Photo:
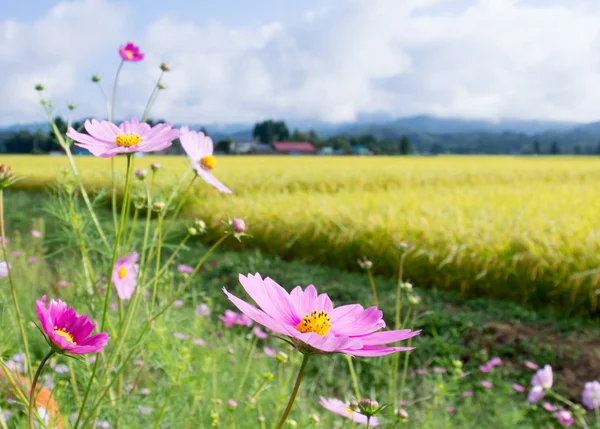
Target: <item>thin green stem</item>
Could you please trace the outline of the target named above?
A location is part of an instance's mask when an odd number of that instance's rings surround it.
[[[107,114],[107,118],[110,118],[110,106],[108,102],[108,100],[100,82],[96,82],[99,89],[101,93],[104,103],[106,107]]]
[[[177,385],[173,385],[171,389],[169,389],[169,391],[167,395],[163,400],[163,405],[157,418],[154,427],[154,429],[158,429],[161,422],[163,418],[171,396]]]
[[[154,101],[159,90],[159,85],[161,82],[162,78],[164,74],[164,71],[161,71],[161,73],[152,91],[145,108],[141,119],[141,123],[146,121],[149,114],[150,109]]]
[[[361,397],[360,393],[358,380],[354,367],[352,359],[352,357],[348,355],[345,355],[346,360],[347,360],[353,384],[355,396],[358,401]]]
[[[117,221],[116,182],[115,160],[113,156],[111,160],[112,202],[113,221],[115,230],[117,230]],[[114,123],[117,86],[121,70],[126,60],[122,60],[119,65],[116,72],[113,87],[111,105],[108,114],[108,121]]]
[[[8,267],[9,263],[6,248],[6,239],[3,209],[3,189],[0,187],[0,238],[3,254],[3,259],[7,266],[9,285],[14,307],[15,307],[17,322],[23,344],[27,362],[28,373],[30,378],[33,376],[33,372],[29,350],[27,337],[24,328],[15,288],[14,281],[12,275],[12,269]]]
[[[122,60],[119,65],[117,69],[113,86],[111,105],[108,121],[113,122],[115,117],[115,110],[116,96],[118,80],[120,75],[120,73],[125,62],[125,60]]]
[[[401,381],[400,386],[400,401],[402,401],[403,400],[404,388],[406,381],[408,368],[408,364],[410,353],[406,352],[405,352],[403,369]],[[407,346],[410,347],[412,343],[412,338],[409,338]],[[414,329],[414,319],[411,325],[411,330]],[[410,315],[410,310],[409,308],[408,315]],[[396,399],[394,396],[394,400]]]
[[[164,237],[167,237],[170,231],[173,226],[175,221],[187,199],[190,190],[194,182],[198,176],[194,175],[188,186],[181,197],[178,205],[172,217],[170,222],[165,231]]]
[[[112,272],[118,255],[120,238],[122,234],[127,201],[129,193],[129,185],[131,173],[132,158],[132,154],[127,154],[127,164],[124,197],[124,202],[121,211],[121,219],[118,228],[111,263],[109,267],[108,279],[112,279]],[[92,385],[96,374],[99,362],[99,359],[96,359],[92,371],[90,378],[74,427],[79,427],[78,425],[83,414],[84,409],[91,390]],[[107,312],[111,289],[112,283],[110,280],[107,286],[104,300],[103,313],[100,326],[100,331],[103,331],[107,317]]]
[[[304,373],[307,364],[310,356],[309,354],[304,354],[302,363],[299,370],[294,387],[286,407],[277,427],[277,429],[282,429],[292,408],[294,402],[300,386]]]
[[[54,353],[54,350],[51,350],[42,360],[34,376],[31,388],[29,400],[29,429],[34,429],[34,406],[36,403],[36,389],[38,380],[42,370],[46,363]]]
[[[129,237],[127,240],[126,245],[126,249],[130,249],[133,241],[133,238],[136,227],[138,216],[139,211],[136,206],[136,208],[134,208],[134,213],[130,231]]]
[[[367,273],[369,281],[371,286],[373,297],[374,306],[378,307],[378,299],[376,287],[373,276],[371,270],[372,269],[367,269]]]
[[[252,358],[252,354],[254,350],[257,341],[257,337],[253,335],[253,337],[248,347],[246,358],[246,363],[242,377],[238,386],[237,395],[239,396],[242,391],[248,376],[251,364],[253,360]]]
[[[151,315],[153,312],[156,299],[157,289],[159,277],[158,274],[160,270],[160,264],[162,241],[162,213],[159,213],[158,220],[157,232],[158,236],[157,249],[156,262],[153,291],[150,312]]]

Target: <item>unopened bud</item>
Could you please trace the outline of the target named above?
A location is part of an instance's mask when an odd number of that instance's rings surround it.
[[[396,414],[399,418],[404,420],[408,419],[409,416],[406,410],[402,409],[399,409],[396,413]]]
[[[161,168],[161,164],[159,163],[152,163],[150,167],[151,167],[152,171],[156,172],[157,171]]]
[[[409,282],[403,282],[401,285],[401,289],[407,290],[411,290],[413,289],[413,285]]]
[[[245,232],[246,227],[245,222],[243,219],[238,218],[234,218],[231,223],[232,230],[237,233],[241,233]]]
[[[255,404],[256,403],[256,399],[254,397],[250,396],[247,397],[247,402],[251,404]]]
[[[48,102],[44,99],[41,99],[40,102],[41,105],[46,105],[47,103]]]
[[[373,263],[365,257],[361,260],[358,260],[358,263],[361,268],[367,270],[371,270],[373,266]]]
[[[297,427],[297,422],[295,420],[291,419],[290,419],[286,421],[287,425],[290,427]]]
[[[92,75],[92,79],[91,77],[92,82],[96,83],[100,82],[101,78],[101,76],[97,74]]]
[[[135,171],[135,175],[138,179],[143,180],[144,180],[147,174],[147,171],[143,169],[138,169]]]
[[[198,233],[197,229],[193,227],[189,227],[188,230],[188,234],[192,236],[198,235]]]
[[[359,404],[357,400],[353,400],[349,402],[351,403],[349,404],[351,409],[356,410],[359,408]]]
[[[170,71],[170,66],[166,63],[164,62],[160,64],[160,68],[163,72],[167,72]]]
[[[264,372],[262,376],[265,381],[270,381],[274,379],[274,374],[270,372],[266,371],[268,372]]]
[[[196,219],[194,223],[194,225],[197,230],[198,234],[204,234],[206,231],[207,227],[206,223],[202,220],[198,219]]]
[[[372,408],[370,409],[375,409],[379,408],[379,405],[377,401],[376,400],[368,399],[364,399],[360,401],[359,406],[359,407],[363,409],[367,409]]]
[[[154,211],[161,212],[165,207],[165,203],[163,202],[157,201],[152,204],[152,208]]]
[[[316,424],[320,422],[320,419],[318,415],[314,414],[312,414],[309,419],[310,422],[314,424]]]
[[[229,399],[227,403],[227,406],[230,411],[232,411],[236,409],[238,405],[237,402],[232,399]]]
[[[159,90],[163,90],[167,88],[166,87],[163,83],[159,82],[157,83],[157,87]]]
[[[279,362],[283,363],[287,363],[289,359],[288,355],[285,353],[281,351],[280,350],[277,354],[276,358]]]
[[[44,86],[41,84],[36,84],[35,86],[35,90],[40,92],[44,90]]]
[[[421,300],[420,296],[416,295],[409,295],[408,298],[409,303],[413,305],[416,305],[420,303],[421,301]]]
[[[72,111],[76,109],[76,106],[73,104],[68,104],[68,106],[67,106],[70,111]]]
[[[258,416],[257,421],[257,422],[261,423],[265,421],[265,417],[263,416]]]
[[[0,164],[0,189],[9,187],[10,185],[14,183],[15,180],[13,174],[12,176],[11,167],[9,166],[4,164]]]

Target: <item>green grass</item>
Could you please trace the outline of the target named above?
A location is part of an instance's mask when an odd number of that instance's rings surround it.
[[[231,306],[221,292],[222,285],[244,297],[237,280],[237,273],[257,272],[273,278],[289,289],[297,284],[314,284],[320,291],[327,292],[337,305],[354,302],[371,303],[371,291],[365,274],[280,259],[258,251],[228,251],[219,251],[194,281],[182,307],[172,309],[156,325],[135,358],[146,363],[144,368],[128,365],[124,385],[137,384],[132,392],[114,400],[120,404],[121,425],[125,428],[151,428],[162,408],[166,405],[163,423],[166,427],[210,427],[215,414],[223,428],[257,428],[256,416],[263,414],[270,429],[289,395],[289,383],[299,365],[299,355],[273,339],[267,340],[270,346],[287,352],[291,359],[284,365],[262,354],[261,343],[254,346],[248,328],[224,329],[217,316]],[[405,406],[411,417],[403,426],[432,428],[457,427],[534,428],[548,426],[552,419],[548,412],[525,403],[524,396],[509,388],[512,381],[528,385],[532,372],[522,367],[525,360],[552,364],[557,370],[558,390],[576,400],[583,383],[597,377],[598,357],[594,358],[599,329],[590,319],[562,318],[551,312],[537,312],[517,304],[484,298],[468,299],[456,293],[431,288],[424,289],[414,282],[423,303],[415,307],[415,327],[424,331],[413,341],[417,349],[411,353],[405,398],[410,404]],[[21,306],[28,319],[35,320],[32,301],[44,293],[54,297],[59,296],[83,312],[98,315],[100,303],[85,293],[82,270],[72,233],[54,199],[19,192],[7,192],[5,204],[11,249],[25,252],[13,261]],[[317,357],[309,364],[309,372],[292,415],[300,427],[308,427],[309,415],[318,413],[323,428],[349,428],[350,424],[326,411],[317,404],[319,395],[355,399],[345,359]],[[385,404],[389,396],[390,358],[355,359],[362,395],[373,397]],[[71,362],[71,374],[56,374],[48,367],[45,373],[54,376],[54,394],[65,417],[77,409],[76,386],[80,394],[89,373],[86,364]],[[3,306],[2,321],[5,337],[1,349],[4,360],[21,349],[11,315],[6,286],[2,281],[0,288]],[[381,304],[389,324],[393,323],[396,282],[388,277],[376,277]],[[192,243],[177,259],[178,263],[194,264],[205,249],[201,240]],[[34,327],[28,326],[36,364],[45,352],[45,344]],[[487,358],[498,355],[506,364],[488,375],[481,374],[477,369]],[[107,267],[101,246],[89,241],[99,273],[106,274]],[[174,267],[159,283],[164,295],[181,280]],[[264,372],[271,372],[274,378],[253,404],[246,399],[262,384]],[[208,301],[213,311],[210,320],[194,316],[195,304]],[[108,401],[101,415],[102,420],[114,422],[116,410]],[[46,234],[43,243],[30,237],[29,232],[34,225]],[[455,360],[463,361],[466,378],[458,377],[452,368]],[[235,412],[228,411],[226,403],[231,397],[240,404]],[[485,378],[495,383],[494,389],[486,390],[478,383]],[[60,278],[73,282],[74,286],[63,288],[56,286]],[[441,375],[430,371],[435,366],[447,368],[449,374]],[[247,381],[238,394],[247,361],[249,365]],[[101,210],[101,221],[110,226],[110,214]],[[208,347],[193,345],[193,338],[204,338]],[[8,422],[18,428],[23,421],[18,415]],[[1,406],[17,412],[19,407],[0,401]],[[175,234],[166,249],[174,249],[179,234]],[[190,335],[189,341],[175,338],[175,332]],[[474,390],[474,398],[463,398],[464,390]],[[427,375],[417,375],[417,368],[428,368]],[[39,256],[35,265],[27,262],[31,255]],[[151,409],[149,414],[140,413],[139,405]],[[447,414],[446,407],[456,407],[456,414]],[[111,310],[110,317],[116,323],[118,314]],[[143,394],[143,388],[149,389],[150,395]]]

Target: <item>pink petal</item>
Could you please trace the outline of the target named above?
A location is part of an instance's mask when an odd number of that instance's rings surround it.
[[[403,330],[391,331],[383,331],[370,334],[359,337],[365,346],[387,344],[405,340],[413,337],[420,334],[421,330],[416,331],[412,331],[408,329]]]
[[[285,324],[296,327],[301,320],[293,303],[287,291],[275,282],[269,278],[262,279],[258,273],[254,276],[250,275],[246,277],[240,274],[238,279],[248,294],[267,315]]]

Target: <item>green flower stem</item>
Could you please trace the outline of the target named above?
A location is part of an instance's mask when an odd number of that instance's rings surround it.
[[[366,429],[369,429],[370,425],[370,422],[371,416],[367,416],[367,418]]]
[[[136,206],[136,208],[134,208],[134,213],[132,222],[130,230],[129,238],[127,239],[125,248],[127,249],[131,249],[131,245],[133,241],[133,238],[138,218],[139,211]]]
[[[158,220],[157,232],[158,236],[155,273],[151,305],[150,310],[150,314],[153,314],[156,299],[157,289],[159,277],[160,265],[161,252],[162,242],[162,217],[163,219],[162,213],[159,213]]]
[[[352,359],[353,358],[349,355],[345,355],[346,360],[347,360],[353,384],[356,400],[360,400],[361,398],[358,380],[354,367]]]
[[[277,427],[277,429],[282,429],[292,408],[294,402],[300,386],[304,373],[307,364],[310,356],[309,354],[303,354],[303,360],[298,373],[295,384],[286,407]]]
[[[152,204],[152,196],[151,189],[148,188],[147,184],[145,184],[147,203],[146,221],[145,226],[144,236],[142,248],[142,252],[140,262],[144,263],[148,249],[148,243],[152,212],[151,208]],[[143,284],[145,279],[146,271],[146,264],[144,264],[144,270],[141,277],[141,283]]]
[[[241,394],[249,373],[250,367],[253,360],[252,358],[252,354],[255,348],[257,341],[257,337],[253,334],[253,338],[250,343],[246,355],[246,363],[242,377],[239,384],[237,392],[237,397]]]
[[[410,354],[409,352],[405,352],[404,357],[404,362],[402,376],[400,386],[400,401],[402,401],[403,400],[404,388],[406,382],[408,367],[408,363]],[[410,347],[412,343],[412,338],[410,338],[407,343],[407,347]],[[414,318],[411,324],[411,330],[414,329]],[[408,314],[409,316],[411,312],[409,308]],[[400,353],[396,353],[397,356]],[[395,401],[396,397],[394,397]]]
[[[97,85],[101,93],[104,103],[106,107],[107,114],[107,118],[111,117],[110,116],[110,106],[108,102],[108,100],[100,82],[96,82]]]
[[[112,204],[112,208],[114,227],[115,231],[118,229],[117,222],[116,181],[115,159],[111,156],[111,172]],[[113,85],[112,98],[111,102],[111,106],[108,112],[108,121],[114,122],[117,86],[121,70],[126,60],[122,60],[119,65],[117,69]]]
[[[187,199],[189,192],[191,189],[194,182],[198,176],[194,175],[188,186],[185,190],[175,211],[172,217],[170,222],[165,231],[165,238],[169,233],[174,224],[175,221]]]
[[[161,82],[162,78],[164,74],[164,71],[161,71],[161,74],[160,74],[158,79],[149,98],[140,122],[144,122],[147,120],[151,106],[153,105],[154,100],[155,100],[159,90],[159,85]]]
[[[400,327],[402,308],[402,294],[403,274],[403,270],[404,262],[407,252],[404,252],[401,256],[399,266],[397,285],[396,296],[396,308],[394,329],[399,331]],[[395,402],[398,396],[397,388],[398,374],[399,362],[400,358],[399,353],[395,353],[393,360],[393,367],[392,369],[393,373],[391,382],[392,384],[392,397]]]
[[[369,282],[371,286],[373,297],[374,306],[378,307],[378,299],[376,287],[373,276],[371,270],[372,269],[367,269],[367,273],[369,281]]]
[[[163,405],[157,418],[154,427],[154,429],[158,429],[161,422],[163,418],[171,396],[174,390],[175,390],[177,386],[173,385],[169,390],[166,396],[163,400]]]
[[[54,353],[54,350],[51,350],[42,360],[36,372],[32,382],[29,400],[29,429],[34,429],[34,406],[36,403],[36,388],[38,380],[42,370],[46,363]]]
[[[52,130],[60,145],[65,152],[69,161],[73,173],[79,186],[82,196],[87,207],[93,222],[107,250],[110,250],[110,246],[93,208],[82,179],[79,173],[72,154],[69,143],[67,144],[60,131],[56,125],[52,116],[52,112],[48,108],[47,112]]]
[[[24,392],[22,383],[18,384],[13,375],[12,371],[6,367],[4,362],[0,361],[0,365],[5,376],[12,388],[14,393],[18,396],[18,398],[23,404],[28,403],[28,398]],[[37,409],[34,409],[34,413],[36,417],[42,424],[45,429],[49,429],[47,425],[41,418],[38,413]]]
[[[109,272],[107,277],[109,280],[107,286],[104,300],[103,313],[99,330],[101,333],[103,330],[106,322],[108,305],[112,284],[112,273],[119,251],[119,242],[122,234],[125,214],[129,192],[129,185],[131,173],[132,161],[132,154],[127,154],[127,163],[125,187],[124,198],[124,202],[121,211],[121,217],[117,232],[111,263],[109,267]],[[89,396],[99,363],[99,359],[96,359],[90,376],[90,380],[83,398],[76,422],[75,427],[77,427],[82,415]]]
[[[113,123],[115,116],[115,108],[116,98],[117,86],[120,74],[120,73],[125,62],[125,60],[122,60],[119,65],[117,69],[113,85],[112,97],[108,120]]]
[[[33,373],[28,345],[27,337],[24,328],[15,288],[14,281],[12,275],[12,269],[8,269],[8,277],[13,304],[15,308],[16,316],[22,341],[23,341],[24,351],[26,356],[28,372],[30,379],[33,377]],[[6,239],[4,218],[3,209],[3,189],[0,187],[0,238],[3,254],[3,260],[8,265],[8,261],[6,247]]]
[[[71,359],[67,359],[67,363],[69,370],[69,375],[73,390],[75,398],[78,404],[81,404],[81,396],[78,388],[77,387],[77,381],[73,365]]]

